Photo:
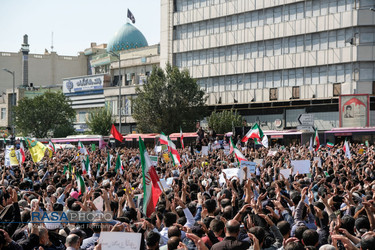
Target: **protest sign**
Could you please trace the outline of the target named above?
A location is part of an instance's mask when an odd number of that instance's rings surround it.
[[[169,162],[170,160],[169,155],[165,153],[163,154],[163,158],[165,162]]]
[[[103,204],[104,202],[102,197],[100,196],[97,197],[97,198],[93,200],[93,203],[97,209],[98,210],[102,211],[103,213]]]
[[[10,146],[6,146],[5,153],[5,160],[4,165],[6,166],[10,166],[10,152],[11,148]]]
[[[173,182],[174,177],[169,177],[169,179],[168,177],[166,181],[167,185],[171,186]]]
[[[213,150],[217,150],[221,148],[221,146],[219,142],[217,142],[213,144],[212,147]]]
[[[162,190],[166,190],[170,188],[170,184],[169,186],[165,179],[161,178],[163,179],[160,179],[160,181],[159,185],[161,189]]]
[[[322,168],[321,159],[320,157],[314,157],[314,162],[317,161],[318,163],[318,167],[321,168]]]
[[[177,169],[178,170],[172,170],[172,173],[174,177],[179,177],[180,173],[181,172]]]
[[[151,160],[153,166],[157,166],[158,162],[158,156],[150,156],[150,160]]]
[[[293,175],[294,175],[298,172],[300,174],[306,174],[310,173],[310,166],[311,164],[309,160],[295,160],[290,162],[293,167]]]
[[[208,155],[208,146],[202,146],[201,152],[203,157],[203,155],[209,156]]]
[[[240,165],[240,169],[243,170],[244,167],[247,167],[247,178],[251,178],[251,174],[254,173],[255,173],[256,169],[256,164],[255,162],[245,161],[241,161]],[[242,171],[241,173],[243,176],[242,178],[244,179],[244,172]]]
[[[225,173],[228,180],[235,176],[236,178],[237,176],[240,180],[240,183],[242,183],[243,179],[243,175],[241,174],[242,170],[238,168],[231,168],[227,169],[223,169],[222,172],[219,177],[220,177],[219,180],[220,185],[226,184],[225,183],[225,181],[223,173]]]
[[[137,208],[141,207],[140,206],[140,202],[141,202],[143,198],[143,194],[135,194],[134,197],[134,201]]]
[[[291,171],[291,169],[280,169],[280,174],[284,176],[284,178],[289,178]]]
[[[253,162],[254,162],[258,165],[263,166],[263,159],[254,159]]]
[[[270,149],[267,155],[268,156],[275,156],[277,153],[278,152],[277,149],[273,148],[271,149]]]
[[[101,245],[102,250],[108,250],[106,249],[116,250],[120,250],[124,249],[131,250],[138,250],[140,249],[141,241],[141,233],[118,232],[117,232],[101,232],[99,241]]]
[[[155,148],[155,152],[158,153],[162,151],[162,146],[156,146]]]

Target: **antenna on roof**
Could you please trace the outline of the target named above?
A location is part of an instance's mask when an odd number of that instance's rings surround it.
[[[51,52],[52,52],[54,48],[53,43],[53,32],[52,30],[51,39]]]

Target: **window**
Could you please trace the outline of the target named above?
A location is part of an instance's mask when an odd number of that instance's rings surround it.
[[[81,123],[85,123],[86,121],[86,112],[79,112],[78,122]]]
[[[1,120],[5,120],[6,118],[6,108],[1,108]]]
[[[292,87],[292,98],[295,99],[299,99],[300,97],[300,91],[299,86],[296,86]]]
[[[272,100],[277,100],[277,88],[271,88],[270,90],[270,94],[269,99]]]
[[[333,96],[340,96],[341,94],[341,83],[337,83],[333,84]]]

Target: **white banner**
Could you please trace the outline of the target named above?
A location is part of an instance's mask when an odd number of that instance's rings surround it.
[[[99,89],[103,89],[104,76],[102,75],[96,75],[92,76],[89,76],[76,78],[72,78],[63,80],[63,93],[66,94],[78,92],[82,91],[86,91]]]

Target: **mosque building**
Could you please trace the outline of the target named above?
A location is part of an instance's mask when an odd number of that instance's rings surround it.
[[[86,119],[93,108],[107,107],[111,109],[117,129],[123,133],[131,133],[136,130],[136,124],[132,116],[132,100],[136,95],[136,87],[146,83],[148,75],[151,73],[153,66],[160,66],[160,45],[158,44],[149,46],[145,36],[132,24],[128,22],[123,25],[120,28],[109,41],[108,45],[104,44],[100,45],[92,44],[91,47],[85,50],[84,54],[89,57],[89,69],[90,75],[67,78],[63,79],[63,93],[72,99],[72,106],[76,111],[76,120],[75,127],[77,132],[83,132],[87,131]]]

